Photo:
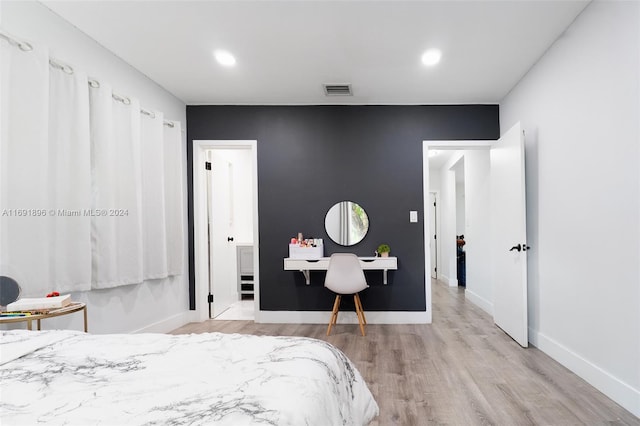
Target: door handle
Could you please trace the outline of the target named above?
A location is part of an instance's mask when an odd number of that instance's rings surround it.
[[[228,237],[227,239],[228,243],[230,241],[234,241],[234,238],[232,237]]]
[[[509,251],[517,250],[519,253],[522,249],[522,248],[521,244],[517,244],[517,245],[512,247]]]

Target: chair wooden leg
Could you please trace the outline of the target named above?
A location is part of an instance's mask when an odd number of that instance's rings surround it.
[[[361,313],[364,324],[366,325],[367,323],[365,315],[361,302],[359,295],[360,294],[355,294],[355,297]]]
[[[358,319],[361,332],[364,337],[365,335],[365,330],[364,326],[366,322],[364,318],[364,313],[361,306],[358,294],[354,294],[354,301],[356,312]]]
[[[337,323],[337,320],[340,303],[341,299],[341,295],[336,295],[332,312],[326,335],[329,336],[333,325]]]

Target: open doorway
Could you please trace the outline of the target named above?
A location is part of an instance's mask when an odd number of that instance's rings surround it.
[[[439,234],[440,243],[438,275],[442,281],[446,276],[449,286],[457,286],[456,236],[461,234],[456,229],[456,165],[463,158],[464,164],[464,225],[466,260],[466,298],[493,316],[495,324],[525,348],[528,344],[527,305],[527,251],[529,247],[526,243],[526,213],[524,161],[524,136],[519,122],[495,141],[423,141],[424,193],[425,206],[428,202],[429,193],[439,189],[441,193]],[[430,167],[430,150],[455,150],[438,173]],[[431,280],[426,280],[425,289],[430,301]],[[425,208],[425,223],[429,223],[429,209]],[[426,252],[425,264],[430,265],[430,256]],[[425,242],[428,237],[428,226],[425,226]]]
[[[253,236],[251,161],[250,149],[238,149],[215,148],[206,151],[207,163],[206,171],[207,177],[208,235],[210,260],[209,293],[214,300],[210,303],[210,318],[230,320],[254,320],[253,264],[252,260]]]
[[[198,319],[258,320],[259,308],[257,190],[257,166],[256,141],[194,141],[194,225],[197,313]]]
[[[470,298],[483,299],[491,282],[490,277],[490,245],[489,224],[490,218],[489,152],[488,145],[478,149],[438,148],[436,154],[432,154],[429,161],[429,191],[440,193],[438,238],[440,247],[438,269],[438,279],[450,287],[463,287]],[[459,244],[462,239],[464,244]]]

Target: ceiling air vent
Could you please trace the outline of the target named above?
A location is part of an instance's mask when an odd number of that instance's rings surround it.
[[[324,91],[327,96],[352,96],[351,84],[324,84]]]

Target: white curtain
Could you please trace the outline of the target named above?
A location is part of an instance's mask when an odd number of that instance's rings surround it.
[[[69,292],[115,287],[183,273],[184,258],[182,142],[180,123],[174,122],[171,127],[164,125],[163,113],[142,114],[138,99],[115,94],[108,83],[90,81],[80,69],[56,66],[59,60],[50,61],[47,49],[36,45],[27,52],[0,37],[0,274],[12,276],[22,286],[22,297],[41,297],[52,291]]]
[[[1,96],[2,100],[0,153],[1,181],[0,204],[0,273],[13,277],[22,288],[23,295],[40,295],[50,287],[51,281],[50,249],[51,237],[49,231],[52,218],[49,214],[49,193],[47,185],[49,166],[48,125],[49,67],[47,50],[37,46],[31,51],[26,52],[1,40],[0,45],[1,59]]]
[[[109,182],[113,181],[116,169],[108,166],[117,162],[116,151],[110,147],[112,143],[112,134],[110,126],[113,121],[112,90],[108,84],[103,83],[96,87],[91,87],[89,91],[90,107],[90,128],[92,184],[92,207],[95,211],[91,218],[92,252],[92,280],[93,286],[99,288],[117,285],[118,281],[118,261],[116,225],[116,217],[107,215],[97,216],[98,210],[97,206],[111,206],[116,204],[117,192],[109,189]]]
[[[167,262],[167,270],[169,275],[181,275],[183,271],[184,252],[183,247],[184,236],[183,223],[183,208],[184,204],[183,195],[182,146],[181,127],[179,122],[172,122],[173,126],[164,125],[164,132],[165,189],[166,234]]]
[[[0,273],[13,277],[22,288],[22,296],[43,296],[52,290],[63,292],[89,290],[91,285],[90,252],[90,223],[83,210],[90,208],[90,188],[88,107],[87,78],[81,72],[50,67],[47,49],[37,46],[27,52],[2,41],[1,95],[2,101],[0,154],[1,176],[0,205]]]
[[[90,190],[91,186],[89,127],[89,103],[87,77],[79,69],[70,72],[54,67],[50,67],[49,120],[49,154],[32,153],[32,157],[42,155],[49,162],[49,174],[46,186],[49,194],[49,208],[56,212],[52,220],[50,232],[50,259],[52,263],[51,277],[49,282],[55,290],[67,292],[89,290],[91,286],[91,255],[90,216],[87,211],[91,208]]]
[[[112,88],[103,82],[97,87],[90,87],[91,132],[94,210],[92,221],[93,241],[93,288],[107,288],[143,282],[142,206],[141,197],[140,108],[137,100],[131,98],[113,97]]]
[[[143,155],[142,160],[142,204],[144,247],[144,279],[154,279],[167,277],[167,253],[165,219],[165,191],[164,172],[165,168],[163,138],[163,114],[158,112],[141,114],[141,143]]]

